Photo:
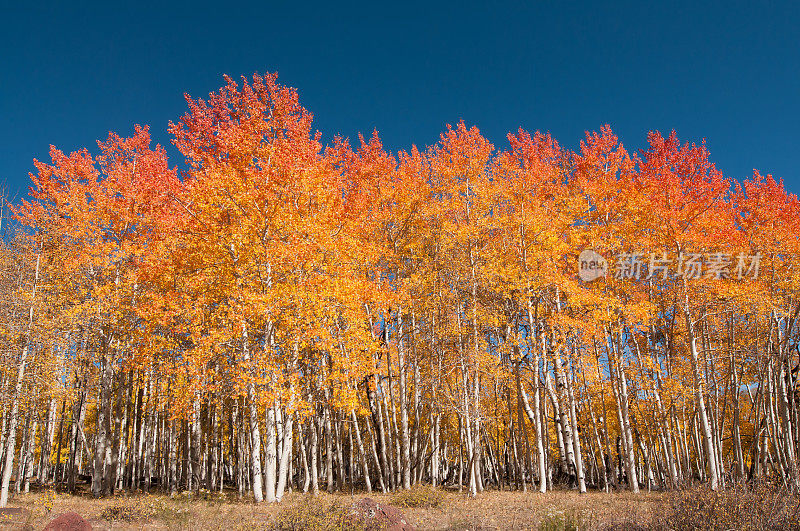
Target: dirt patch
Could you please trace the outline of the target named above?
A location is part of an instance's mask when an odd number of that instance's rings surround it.
[[[92,526],[85,519],[76,513],[72,512],[68,512],[61,515],[54,519],[45,527],[43,531],[92,531]]]

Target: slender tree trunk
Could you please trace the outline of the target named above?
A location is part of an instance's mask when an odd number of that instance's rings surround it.
[[[364,447],[357,417],[354,410],[351,410],[350,417],[355,433],[355,438],[359,454],[362,467],[362,472],[365,483],[365,486],[368,493],[372,493],[372,488],[369,471],[368,457]]]
[[[265,502],[272,503],[276,501],[276,487],[277,445],[276,416],[275,407],[274,405],[266,409],[266,453],[264,473],[265,489]]]
[[[411,485],[411,472],[410,443],[407,392],[405,353],[405,343],[404,334],[402,308],[399,308],[397,316],[398,338],[398,363],[400,404],[401,416],[401,435],[400,439],[402,456],[402,485],[404,489],[410,489]]]
[[[716,453],[714,447],[712,431],[705,402],[705,389],[694,330],[689,303],[687,281],[683,278],[684,302],[683,309],[686,331],[686,337],[691,357],[691,363],[694,380],[694,387],[696,404],[700,420],[710,480],[710,486],[711,490],[717,490],[719,483],[717,472]]]
[[[9,417],[8,437],[6,441],[2,480],[0,484],[0,508],[7,506],[9,485],[15,452],[17,426],[19,422],[19,403],[21,396],[29,353],[31,348],[31,334],[33,325],[34,307],[39,276],[39,268],[41,255],[37,254],[29,315],[24,346],[18,364],[17,376]]]
[[[111,448],[110,433],[111,393],[112,389],[113,368],[109,353],[109,339],[105,331],[101,337],[102,347],[100,366],[100,400],[98,411],[93,475],[92,480],[92,493],[95,498],[102,497],[106,481],[106,470],[108,465],[107,452]]]
[[[251,468],[253,493],[255,502],[259,503],[263,501],[261,460],[261,439],[258,420],[258,409],[255,396],[255,384],[251,381],[246,385],[247,393],[246,397],[249,413],[251,448],[250,460]],[[246,323],[242,321],[242,338],[243,358],[246,363],[250,362],[249,341]]]

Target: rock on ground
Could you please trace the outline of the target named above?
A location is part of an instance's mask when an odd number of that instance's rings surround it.
[[[368,531],[376,530],[397,531],[415,531],[415,528],[408,522],[403,514],[396,508],[389,505],[377,504],[373,498],[364,498],[353,504],[351,511],[351,517],[365,526]]]
[[[91,531],[92,527],[86,520],[76,513],[72,512],[68,512],[61,515],[54,519],[45,527],[43,531]]]

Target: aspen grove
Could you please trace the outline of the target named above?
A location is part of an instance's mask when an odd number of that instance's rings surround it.
[[[168,128],[184,169],[179,172],[142,126],[128,138],[112,134],[92,152],[86,149],[67,154],[51,147],[49,163],[36,161],[28,198],[6,208],[0,252],[0,507],[11,493],[46,484],[70,492],[88,483],[97,498],[119,491],[227,491],[259,501],[278,502],[289,491],[390,491],[420,484],[457,488],[474,495],[486,489],[541,491],[553,489],[669,489],[701,481],[716,490],[731,482],[765,478],[799,490],[800,406],[797,402],[800,332],[800,202],[769,175],[734,182],[714,167],[706,147],[650,132],[645,150],[628,153],[608,126],[587,135],[576,151],[567,150],[548,134],[512,132],[503,151],[463,122],[448,128],[432,148],[388,153],[376,133],[354,144],[338,137],[325,146],[294,91],[268,75],[232,80],[203,100],[187,96],[188,112]],[[607,275],[588,283],[578,276],[578,255],[588,248],[607,258],[627,257],[628,272],[611,263]],[[697,276],[679,272],[682,256],[710,257],[694,264]],[[653,257],[674,257],[673,270],[656,269]]]

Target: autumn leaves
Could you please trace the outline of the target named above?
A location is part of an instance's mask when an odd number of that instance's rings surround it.
[[[675,412],[688,407],[697,436],[693,461],[714,480],[722,475],[724,411],[709,394],[722,370],[753,379],[760,361],[716,365],[709,354],[736,331],[744,343],[763,344],[778,326],[793,335],[783,316],[796,306],[799,202],[776,181],[759,175],[734,186],[712,165],[706,148],[652,132],[642,153],[628,153],[608,126],[587,135],[574,153],[546,134],[517,131],[501,151],[464,122],[448,127],[434,147],[389,154],[376,134],[353,147],[341,138],[324,147],[296,93],[269,74],[227,83],[204,100],[187,97],[188,112],[169,128],[186,170],[171,168],[163,148],[151,145],[148,129],[137,127],[130,139],[111,134],[93,158],[87,149],[68,155],[53,148],[51,164],[37,163],[30,196],[15,208],[31,253],[42,256],[32,329],[34,347],[56,360],[62,370],[41,396],[78,381],[95,396],[93,490],[97,496],[132,480],[128,466],[157,467],[169,489],[234,482],[253,491],[256,499],[278,500],[300,466],[315,490],[321,473],[331,490],[346,477],[386,489],[454,477],[454,466],[473,495],[490,483],[538,481],[542,490],[560,469],[580,487],[611,482],[610,454],[619,455],[619,477],[655,477],[653,455],[662,460],[664,482],[677,482],[679,458],[691,459],[678,435],[689,427]],[[630,252],[762,254],[761,277],[745,284],[707,277],[691,284],[657,276],[644,281],[610,275],[586,284],[578,278],[577,258],[587,248],[606,256]],[[138,388],[136,427],[163,434],[163,441],[137,433],[126,415]]]

